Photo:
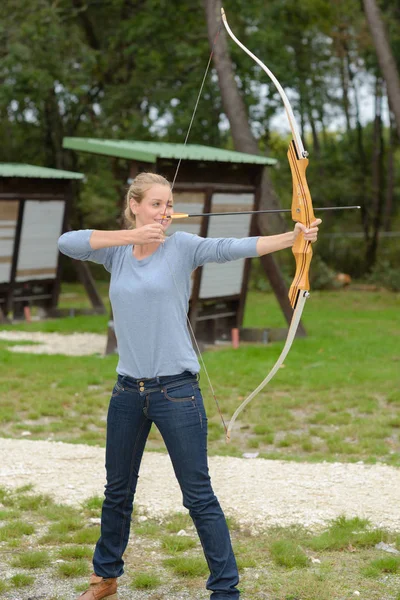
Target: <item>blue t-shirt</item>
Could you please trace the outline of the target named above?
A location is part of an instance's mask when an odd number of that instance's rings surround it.
[[[93,230],[81,230],[64,233],[59,239],[58,246],[61,252],[75,259],[91,261],[102,264],[111,274],[109,295],[112,307],[119,357],[117,373],[135,378],[148,378],[179,374],[186,370],[198,374],[200,367],[191,340],[187,324],[187,316],[190,294],[190,278],[193,270],[209,261],[221,263],[242,258],[258,256],[256,249],[257,237],[239,239],[229,238],[204,238],[184,232],[175,232],[151,255],[141,260],[134,258],[132,245],[118,246],[95,250],[90,247],[90,238]]]

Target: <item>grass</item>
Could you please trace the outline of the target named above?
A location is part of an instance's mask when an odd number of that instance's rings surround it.
[[[362,597],[371,600],[398,600],[398,588],[400,569],[400,558],[375,548],[379,540],[400,548],[400,533],[374,529],[365,519],[339,517],[322,530],[316,531],[301,527],[272,527],[261,533],[252,533],[233,520],[228,519],[241,579],[240,587],[245,598],[262,600],[267,597],[277,600],[341,600],[352,597],[354,590],[359,590]],[[44,575],[47,581],[71,580],[71,597],[87,588],[88,576],[92,570],[91,559],[94,544],[99,535],[99,529],[86,526],[98,506],[96,501],[89,500],[78,507],[67,507],[68,518],[59,510],[60,506],[48,498],[45,515],[36,496],[30,489],[21,489],[11,492],[0,488],[1,503],[8,507],[25,506],[18,520],[34,526],[35,533],[19,539],[16,547],[10,551],[7,541],[0,544],[0,563],[9,576],[0,580],[0,592],[5,600],[14,600],[16,588],[23,588],[26,598],[38,596],[35,584]],[[161,521],[147,516],[145,520],[133,515],[133,534],[125,555],[126,572],[121,581],[122,589],[132,596],[134,590],[154,593],[154,599],[173,596],[189,591],[191,597],[202,597],[208,570],[197,535],[187,515],[179,513]],[[85,545],[72,540],[86,531],[95,531],[96,540]],[[60,532],[50,542],[42,543],[49,531]],[[177,537],[176,532],[184,528],[187,535]],[[77,523],[84,524],[81,532],[74,529]],[[10,523],[6,520],[0,531]]]
[[[63,577],[70,578],[74,578],[82,576],[88,576],[92,570],[90,566],[86,560],[75,560],[77,561],[62,563],[58,564],[57,570],[59,575]]]
[[[342,550],[351,546],[359,548],[368,547],[372,547],[381,542],[387,542],[387,531],[379,529],[371,529],[368,520],[356,518],[348,519],[340,517],[333,521],[329,529],[319,535],[314,537],[309,543],[309,547],[316,551],[327,550]]]
[[[28,551],[26,552],[22,552],[17,555],[15,559],[12,560],[11,564],[15,567],[27,569],[36,569],[45,567],[50,564],[50,557],[48,551]]]
[[[29,536],[33,534],[36,528],[31,524],[21,520],[15,520],[6,524],[0,528],[0,541],[8,541],[11,539],[20,539],[25,536]]]
[[[17,573],[10,578],[10,581],[13,586],[17,588],[21,588],[25,587],[32,586],[35,580],[34,576],[27,575],[23,573]]]
[[[309,564],[309,559],[300,546],[289,540],[279,540],[272,543],[270,547],[271,557],[276,564],[290,569],[296,567],[305,567]]]
[[[396,557],[389,556],[382,558],[376,559],[371,561],[368,566],[364,570],[364,574],[369,577],[378,577],[384,573],[388,573],[393,574],[400,572],[400,557],[396,556]]]
[[[400,401],[398,336],[400,332],[398,320],[398,296],[384,291],[368,293],[348,290],[331,292],[314,292],[305,309],[304,322],[308,332],[308,338],[295,340],[285,365],[266,388],[254,399],[240,416],[232,435],[232,442],[226,446],[224,432],[204,375],[201,380],[209,419],[209,454],[240,456],[244,452],[258,451],[260,457],[291,460],[364,462],[400,465]],[[19,438],[22,432],[30,431],[29,439],[50,439],[104,446],[106,413],[111,389],[115,381],[116,357],[44,355],[18,354],[7,351],[8,342],[0,341],[0,356],[9,376],[0,381],[0,393],[4,399],[0,408],[2,435]],[[282,342],[267,345],[242,345],[237,351],[227,347],[209,350],[203,356],[226,421],[241,401],[261,381],[280,353]],[[255,327],[284,327],[284,320],[271,294],[249,293],[244,325]],[[82,316],[7,327],[13,329],[69,332],[78,331],[106,332],[107,316]],[[68,302],[75,298],[77,305],[84,301],[79,286],[68,285],[65,290]],[[147,449],[164,450],[163,442],[156,429],[149,436]]]
[[[304,321],[309,337],[296,340],[284,366],[269,385],[241,415],[229,446],[225,444],[223,430],[203,376],[201,380],[209,417],[209,453],[239,456],[244,452],[258,451],[260,457],[315,461],[379,462],[400,466],[400,416],[398,295],[383,292],[365,293],[349,291],[313,294],[306,307]],[[229,520],[240,573],[243,596],[258,600],[267,596],[277,600],[338,600],[353,597],[355,589],[367,600],[399,600],[400,567],[398,558],[375,548],[381,540],[400,550],[400,534],[371,527],[367,520],[340,518],[318,531],[296,528],[269,528],[263,533],[250,533]],[[0,379],[0,421],[3,435],[20,439],[22,431],[30,431],[29,439],[48,439],[104,445],[106,409],[115,379],[116,357],[76,357],[15,354],[7,351],[8,342],[0,341],[0,358],[8,377]],[[102,498],[92,497],[76,509],[58,504],[26,487],[11,493],[0,489],[0,562],[12,576],[0,582],[0,594],[9,600],[19,585],[34,597],[32,571],[37,579],[43,571],[50,578],[69,578],[80,590],[86,589],[91,551],[99,536],[99,527],[90,525],[90,518],[100,514]],[[208,573],[191,520],[180,512],[162,523],[148,516],[132,523],[132,542],[127,547],[125,585],[138,590],[154,590],[154,597],[168,597],[165,586],[177,593],[191,590],[193,598],[204,592],[204,581]],[[242,399],[261,381],[280,353],[282,342],[264,346],[242,344],[238,351],[227,347],[207,351],[204,358],[223,413],[227,419]],[[74,331],[105,333],[108,316],[84,316],[8,327],[14,329],[70,333]],[[245,315],[245,326],[284,327],[284,322],[274,299],[268,294],[251,293]],[[85,304],[78,286],[63,286],[63,305]],[[152,430],[147,448],[161,451],[165,448],[158,433]],[[48,557],[46,566],[33,567],[35,554]],[[188,536],[175,535],[184,528]]]
[[[135,575],[131,583],[131,586],[133,589],[146,590],[154,589],[160,586],[161,582],[160,578],[156,572],[146,572],[142,573]]]
[[[163,565],[172,570],[173,574],[183,577],[190,578],[208,575],[208,568],[204,558],[198,557],[171,557],[163,561]]]
[[[198,543],[193,539],[189,537],[183,536],[164,536],[161,541],[161,546],[166,553],[173,554],[180,553],[192,548],[198,546]]]
[[[62,559],[81,559],[86,558],[90,559],[93,554],[93,549],[88,547],[82,546],[67,546],[60,549],[59,556]]]

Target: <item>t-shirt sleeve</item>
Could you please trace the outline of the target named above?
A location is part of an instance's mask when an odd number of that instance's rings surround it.
[[[187,252],[192,264],[192,270],[209,262],[223,263],[243,258],[251,258],[259,256],[256,249],[258,237],[234,238],[205,238],[185,232],[179,232],[179,240],[184,248],[182,251]]]
[[[94,250],[90,245],[90,240],[93,230],[78,230],[76,231],[69,231],[60,236],[58,243],[58,247],[61,253],[78,260],[91,261],[103,265],[111,273],[113,260],[117,247],[111,247]]]

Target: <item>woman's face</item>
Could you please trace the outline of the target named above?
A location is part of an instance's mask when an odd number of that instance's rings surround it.
[[[170,216],[173,212],[173,197],[169,186],[159,184],[155,184],[148,189],[140,203],[138,203],[134,200],[131,200],[131,209],[136,218],[136,226],[138,227],[156,222],[161,224],[165,231],[173,221],[170,219],[165,219],[165,216]]]

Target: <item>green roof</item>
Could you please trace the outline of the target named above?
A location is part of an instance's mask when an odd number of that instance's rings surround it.
[[[49,168],[26,164],[14,163],[0,163],[0,177],[36,178],[51,179],[84,179],[84,174],[56,169]]]
[[[198,161],[222,162],[256,164],[265,165],[275,165],[278,160],[262,156],[249,154],[200,145],[188,144],[177,144],[161,142],[129,141],[86,138],[66,137],[63,141],[63,147],[69,149],[141,161],[155,164],[157,158],[170,159],[178,159]]]

